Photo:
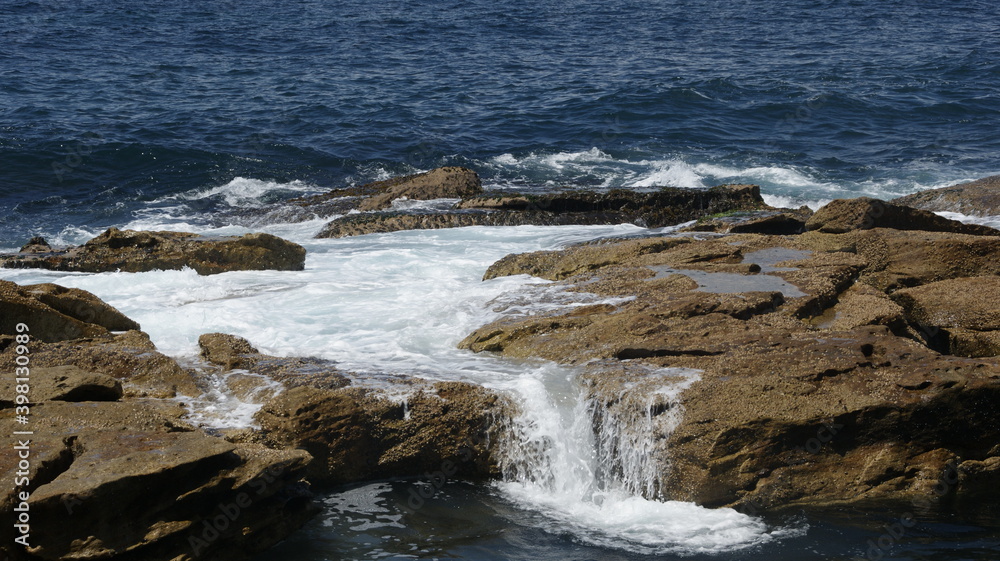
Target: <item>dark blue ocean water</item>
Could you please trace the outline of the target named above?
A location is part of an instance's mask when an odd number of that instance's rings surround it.
[[[0,247],[18,245],[32,232],[55,236],[71,226],[128,224],[147,203],[178,193],[206,192],[242,178],[325,189],[445,164],[469,165],[492,186],[699,186],[742,180],[762,184],[765,192],[799,204],[864,193],[886,197],[1000,172],[1000,7],[994,2],[816,0],[716,1],[547,0],[536,3],[367,1],[169,0],[145,3],[110,0],[0,1]],[[209,197],[188,208],[193,213],[217,211],[226,201]],[[253,201],[280,199],[289,192],[274,188]]]
[[[887,198],[1000,172],[1000,4],[988,1],[816,0],[711,1],[543,0],[536,2],[357,0],[224,0],[136,2],[117,0],[0,0],[0,249],[18,247],[36,233],[60,243],[79,243],[106,227],[151,224],[213,224],[226,211],[448,164],[473,167],[489,186],[504,188],[707,186],[727,182],[758,182],[772,202],[796,205],[864,194]],[[398,527],[365,526],[365,513],[328,512],[274,555],[299,561],[372,558],[563,559],[645,559],[642,555],[582,546],[571,537],[543,532],[481,488],[458,485],[438,504]],[[1000,519],[994,506],[982,505],[973,512],[955,508],[921,515],[918,526],[872,550],[900,514],[895,508],[802,513],[810,532],[775,545],[708,559],[858,559],[937,560],[997,559]],[[406,483],[385,488],[384,508],[405,501]],[[767,519],[777,525],[789,523],[783,515]]]

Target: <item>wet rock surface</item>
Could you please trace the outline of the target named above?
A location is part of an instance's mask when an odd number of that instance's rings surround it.
[[[450,198],[461,198],[474,196],[482,192],[481,181],[477,174],[468,168],[456,167],[443,167],[424,173],[391,179],[370,184],[368,188],[379,192],[360,203],[358,209],[364,211],[381,210],[390,206],[395,199],[428,200]]]
[[[107,330],[139,326],[88,292],[51,285],[20,286],[0,280],[0,302],[6,318],[0,329],[0,364],[15,365],[18,357],[30,357],[27,365],[0,382],[0,429],[19,438],[19,448],[9,446],[0,451],[0,475],[12,484],[0,497],[0,514],[12,521],[19,512],[30,513],[30,532],[23,532],[8,524],[0,532],[3,558],[15,560],[118,559],[125,560],[246,559],[285,538],[318,512],[303,474],[313,459],[303,450],[269,448],[255,443],[232,443],[199,429],[185,420],[188,410],[166,397],[201,393],[194,375],[170,358],[158,353],[146,334],[135,330],[114,334]],[[16,326],[23,321],[28,331]]]
[[[752,510],[801,504],[840,503],[870,499],[928,497],[946,481],[949,495],[971,496],[1000,489],[1000,440],[994,412],[1000,401],[1000,358],[992,345],[996,312],[991,304],[1000,256],[1000,237],[913,229],[899,230],[846,220],[843,233],[825,233],[821,227],[800,235],[691,235],[588,243],[556,251],[507,256],[489,268],[486,278],[524,273],[559,282],[564,291],[593,294],[595,303],[529,316],[510,316],[478,329],[462,342],[462,347],[517,357],[538,357],[585,366],[584,385],[591,399],[613,410],[628,402],[636,418],[678,414],[676,423],[660,423],[651,454],[661,465],[656,486],[646,494],[714,506],[733,505]],[[699,376],[674,405],[658,397],[682,369],[697,369]],[[864,201],[817,211],[819,217],[841,214],[839,208],[872,208]],[[643,387],[641,399],[625,397]],[[935,221],[907,225],[936,227]]]
[[[305,449],[315,458],[309,468],[309,480],[319,485],[330,485],[378,478],[414,475],[440,471],[446,462],[450,474],[473,478],[483,478],[496,474],[487,437],[495,419],[509,413],[509,403],[492,391],[467,383],[433,383],[410,377],[387,374],[371,379],[340,370],[334,362],[315,358],[277,357],[261,354],[246,338],[214,332],[199,338],[203,358],[227,371],[245,371],[249,376],[226,374],[226,382],[234,393],[252,393],[269,379],[279,382],[284,390],[268,397],[255,396],[263,406],[255,417],[261,427],[261,433],[253,438],[279,448]]]
[[[31,528],[26,547],[15,546],[13,525],[0,530],[3,554],[14,560],[112,559],[116,560],[247,559],[288,536],[318,512],[310,486],[433,473],[483,478],[495,473],[487,436],[495,416],[502,414],[506,402],[487,389],[464,383],[435,383],[387,374],[360,387],[331,361],[313,358],[277,357],[260,353],[247,339],[217,332],[201,336],[203,367],[191,368],[157,352],[146,334],[135,330],[117,334],[96,328],[92,337],[73,338],[65,333],[52,342],[25,337],[14,323],[0,332],[0,364],[15,364],[19,345],[30,346],[30,401],[14,397],[21,393],[14,378],[0,382],[0,429],[10,434],[30,427],[30,468],[25,468],[25,499],[12,487],[0,497],[0,513],[12,520],[16,509],[30,509]],[[223,379],[230,393],[262,407],[257,416],[261,427],[222,430],[198,428],[188,420],[190,400],[201,400],[213,375]],[[58,294],[62,308],[71,311],[84,304],[106,312],[111,309],[91,294],[48,284],[40,289],[5,282],[5,301],[32,306],[28,335],[44,313],[59,314],[30,295]],[[22,459],[15,448],[0,450],[0,475],[14,482]]]
[[[198,337],[203,358],[227,371],[242,370],[258,375],[258,383],[268,380],[276,381],[286,388],[305,386],[321,389],[337,389],[351,384],[350,380],[337,367],[335,362],[309,357],[276,357],[260,353],[250,342],[241,337],[220,333],[210,333]],[[244,379],[241,383],[248,384],[252,382]]]
[[[955,212],[970,215],[1000,215],[1000,176],[992,176],[944,188],[928,190],[895,199],[893,203],[936,212]]]
[[[760,211],[761,215],[732,227],[748,232],[788,233],[799,230],[807,217],[803,210],[773,209],[765,204],[756,185],[722,185],[708,189],[691,189],[664,187],[644,192],[621,189],[600,192],[571,189],[553,193],[548,186],[544,192],[501,190],[484,191],[475,171],[459,167],[444,167],[421,173],[331,191],[322,194],[292,199],[281,204],[259,209],[245,209],[227,219],[251,226],[276,221],[302,221],[330,217],[334,218],[318,233],[317,238],[333,238],[416,229],[436,229],[475,226],[562,225],[600,225],[630,223],[655,228],[674,225],[708,216],[732,213]]]
[[[632,191],[614,190],[604,193],[577,191],[543,195],[508,192],[485,193],[463,199],[448,210],[435,212],[419,211],[415,212],[395,211],[347,215],[331,222],[316,236],[322,238],[339,237],[413,229],[435,229],[478,225],[499,226],[530,225],[589,225],[630,223],[655,228],[677,224],[711,214],[766,207],[755,185],[724,185],[708,189],[663,188],[657,191],[644,193]]]
[[[0,475],[13,484],[0,497],[0,514],[12,521],[19,512],[30,513],[30,532],[23,532],[8,524],[0,532],[4,557],[15,560],[118,559],[124,560],[245,559],[280,541],[311,518],[318,509],[303,476],[312,459],[305,451],[275,449],[252,443],[232,443],[198,429],[184,419],[187,411],[175,401],[154,398],[199,391],[193,377],[173,360],[157,352],[145,334],[137,331],[52,342],[14,337],[34,333],[5,330],[0,334],[0,364],[16,364],[18,344],[30,348],[30,367],[19,373],[26,380],[6,379],[0,384],[0,431],[17,436],[20,448],[9,446],[0,451]],[[89,293],[81,295],[50,284],[44,293],[69,294],[103,310]]]
[[[280,445],[305,449],[316,458],[309,470],[310,480],[318,484],[336,484],[370,479],[441,472],[461,477],[481,479],[496,474],[490,452],[488,435],[494,420],[505,413],[506,402],[494,393],[479,386],[457,382],[418,385],[406,394],[396,398],[365,388],[320,389],[302,386],[287,391],[265,404],[256,417],[268,439]]]
[[[855,199],[841,199],[833,201],[816,212],[805,224],[807,230],[817,230],[824,233],[845,233],[853,230],[879,228],[889,228],[901,230],[915,230],[939,232],[948,232],[974,235],[993,236],[1000,235],[1000,231],[986,226],[967,224],[939,216],[929,211],[866,197],[860,197]]]
[[[697,223],[684,229],[683,231],[698,232],[737,233],[752,233],[772,235],[792,235],[804,232],[806,223],[813,213],[807,206],[797,210],[785,209],[740,211],[713,215],[699,219]]]
[[[142,272],[154,270],[177,270],[188,267],[203,275],[245,270],[300,270],[304,269],[305,249],[298,245],[269,234],[258,233],[234,237],[207,237],[189,233],[131,231],[112,228],[83,245],[56,249],[37,243],[26,246],[21,253],[0,255],[0,266],[7,268],[37,268],[60,271],[83,272]]]

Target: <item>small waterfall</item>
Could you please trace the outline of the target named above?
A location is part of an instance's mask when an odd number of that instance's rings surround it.
[[[669,468],[669,453],[661,446],[679,425],[683,414],[680,398],[681,392],[700,379],[700,371],[688,369],[668,369],[639,365],[629,365],[630,379],[609,395],[593,395],[587,398],[587,412],[593,421],[597,463],[597,480],[601,485],[619,488],[624,492],[650,499],[663,499],[661,491],[661,479]]]
[[[504,445],[498,459],[504,478],[497,486],[502,494],[520,507],[540,514],[544,519],[532,521],[560,534],[570,533],[578,542],[647,554],[680,554],[727,551],[770,541],[774,537],[762,521],[729,509],[706,509],[691,503],[661,500],[660,483],[669,454],[663,447],[670,433],[679,425],[683,412],[680,402],[681,392],[699,379],[699,371],[687,369],[670,369],[621,363],[622,377],[583,373],[554,366],[538,368],[505,388],[513,394],[521,412],[499,431]]]

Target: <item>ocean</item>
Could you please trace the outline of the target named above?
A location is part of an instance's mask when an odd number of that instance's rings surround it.
[[[141,323],[161,351],[186,362],[197,355],[197,335],[215,330],[242,335],[270,355],[327,357],[356,372],[390,372],[430,378],[471,380],[523,398],[542,396],[527,408],[552,441],[570,443],[555,468],[587,455],[588,440],[574,421],[579,407],[572,369],[542,362],[515,362],[455,349],[466,333],[504,313],[530,313],[525,293],[550,291],[548,283],[523,276],[480,282],[488,265],[509,253],[555,248],[601,236],[643,233],[637,226],[470,228],[385,234],[335,240],[312,239],[329,217],[293,223],[241,219],[238,211],[450,164],[476,169],[486,188],[528,190],[703,187],[724,183],[758,183],[767,202],[816,208],[834,198],[870,196],[886,199],[1000,173],[1000,5],[986,1],[760,0],[756,2],[589,0],[553,0],[534,3],[370,1],[164,0],[159,2],[0,0],[0,251],[14,251],[37,234],[54,245],[82,243],[109,227],[233,234],[263,230],[301,243],[309,250],[305,272],[234,272],[203,278],[191,271],[85,274],[0,269],[0,278],[20,283],[51,282],[88,289]],[[573,494],[588,474],[554,472],[567,486],[558,493],[507,483],[486,486],[450,480],[415,510],[407,506],[424,479],[372,482],[323,495],[324,512],[303,531],[260,559],[311,561],[334,559],[863,559],[934,560],[995,559],[1000,540],[1000,509],[990,503],[913,513],[898,504],[749,515],[622,495],[588,503]],[[196,420],[215,428],[251,424],[254,406],[217,391],[195,406]],[[577,306],[585,296],[549,295],[546,300]],[[913,514],[916,524],[896,532],[904,514]],[[997,216],[962,218],[996,223]]]

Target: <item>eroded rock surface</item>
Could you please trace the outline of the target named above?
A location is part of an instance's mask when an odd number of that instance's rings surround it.
[[[890,229],[851,222],[842,234],[826,233],[820,228],[798,236],[739,235],[670,237],[589,243],[561,250],[508,256],[491,266],[485,278],[524,273],[560,282],[565,291],[592,294],[591,304],[527,316],[509,316],[477,330],[461,343],[466,348],[518,357],[539,357],[586,366],[585,385],[592,399],[612,411],[625,403],[640,409],[635,416],[654,419],[681,410],[677,423],[652,423],[656,448],[649,455],[661,466],[656,486],[646,494],[716,506],[737,504],[750,509],[888,498],[935,498],[943,480],[949,493],[968,497],[1000,488],[1000,440],[994,413],[1000,401],[1000,361],[992,341],[996,312],[992,305],[1000,257],[1000,236]],[[700,379],[689,386],[675,404],[650,398],[677,376],[678,368],[699,370]],[[642,387],[642,400],[627,397]]]
[[[286,388],[305,386],[321,389],[334,389],[349,385],[350,381],[337,367],[332,361],[308,357],[277,357],[260,353],[251,343],[242,337],[219,333],[211,333],[199,336],[199,345],[202,350],[202,357],[226,370],[244,370],[280,383]],[[245,385],[253,382],[247,380],[242,380]]]
[[[244,559],[275,544],[307,521],[317,510],[301,477],[311,458],[304,451],[268,449],[258,445],[234,444],[196,429],[181,418],[186,411],[170,401],[134,398],[121,401],[122,389],[118,379],[68,366],[31,368],[30,414],[23,415],[13,402],[0,401],[0,429],[8,434],[28,430],[32,433],[19,437],[20,449],[9,446],[0,451],[0,476],[13,483],[19,481],[19,470],[26,479],[0,496],[0,515],[14,521],[17,510],[30,512],[30,529],[21,546],[13,540],[24,533],[8,524],[0,532],[3,552],[12,560],[65,560],[69,559],[164,560],[204,558],[230,560]],[[30,469],[22,470],[23,450],[28,450]],[[29,497],[13,494],[28,491]]]
[[[368,187],[379,192],[365,200],[358,206],[361,211],[381,210],[391,206],[392,201],[398,199],[427,200],[449,198],[462,198],[474,196],[482,192],[481,181],[477,174],[468,168],[456,167],[443,167],[419,174],[396,178],[372,184]]]
[[[449,475],[483,478],[496,472],[488,435],[495,419],[510,414],[508,401],[490,390],[467,383],[437,383],[389,373],[363,376],[340,370],[334,362],[315,358],[277,357],[261,354],[246,338],[213,332],[199,337],[203,358],[224,369],[223,377],[231,390],[263,405],[256,417],[262,432],[252,438],[275,447],[305,449],[314,457],[308,471],[311,482],[327,485],[387,477],[418,476],[441,471],[447,461]],[[266,379],[279,382],[283,390],[267,397],[257,390]]]
[[[0,451],[0,476],[11,484],[0,496],[0,516],[12,522],[20,512],[30,513],[30,531],[23,532],[11,523],[0,528],[0,556],[14,560],[84,560],[171,561],[200,558],[236,561],[246,559],[280,541],[311,518],[318,509],[303,476],[312,459],[304,450],[279,450],[252,443],[233,443],[207,433],[185,421],[187,410],[176,401],[161,399],[182,394],[197,396],[201,391],[192,373],[158,352],[145,333],[134,330],[112,335],[107,329],[138,327],[133,322],[88,292],[51,285],[21,286],[0,280],[0,304],[7,314],[0,330],[0,363],[8,374],[0,383],[0,430],[19,439]],[[16,360],[28,356],[27,366]],[[17,329],[21,320],[29,329]]]
[[[309,471],[310,480],[320,484],[329,484],[405,475],[421,475],[443,471],[461,477],[481,478],[496,474],[489,448],[488,434],[495,416],[504,414],[505,401],[489,390],[468,383],[450,382],[424,385],[406,395],[393,399],[379,391],[363,388],[320,389],[302,386],[284,392],[264,406],[256,417],[268,437],[280,445],[305,449],[316,458]]]
[[[103,336],[109,333],[108,326],[123,327],[137,324],[126,318],[90,293],[79,289],[67,289],[53,285],[20,286],[12,282],[0,280],[0,334],[15,335],[21,332],[16,327],[21,324],[29,326],[33,338],[48,342],[54,342],[85,337]]]
[[[30,344],[32,368],[71,366],[117,379],[122,383],[126,396],[170,398],[179,394],[194,396],[201,393],[193,377],[172,359],[158,352],[145,333],[137,331],[131,331],[126,333],[50,343],[35,340]],[[0,335],[0,363],[13,365],[16,355],[16,346],[12,344],[13,340]]]

